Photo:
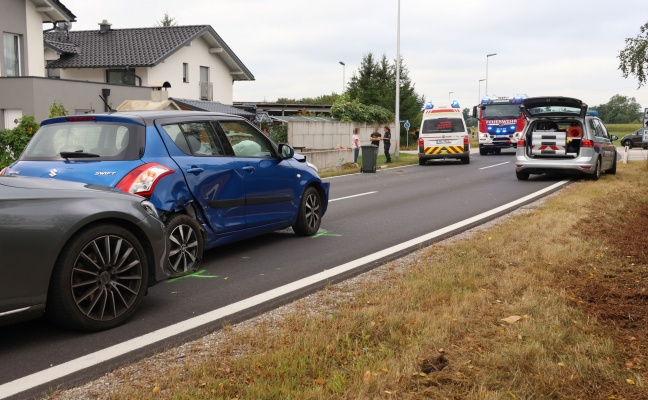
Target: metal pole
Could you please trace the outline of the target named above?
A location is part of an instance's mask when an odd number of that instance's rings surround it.
[[[485,79],[481,79],[479,80],[478,93],[478,100],[477,104],[480,104],[481,100],[481,82],[487,80]]]
[[[343,71],[342,88],[342,95],[345,91],[345,63],[341,61],[339,61],[339,65],[340,63],[343,67]]]
[[[400,0],[398,0],[397,25],[397,46],[396,69],[396,90],[395,111],[396,133],[395,154],[395,158],[398,159],[399,151],[400,127],[400,114],[399,110],[400,106]]]
[[[486,81],[485,88],[485,96],[488,96],[488,61],[489,57],[497,55],[497,53],[490,53],[492,54],[487,54],[486,72],[486,76],[485,81]]]
[[[450,102],[451,100],[451,94],[455,93],[453,92],[449,92],[449,98],[448,96],[449,100]]]

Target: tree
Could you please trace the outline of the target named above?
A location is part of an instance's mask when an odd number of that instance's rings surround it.
[[[626,45],[624,50],[620,51],[618,58],[620,61],[619,68],[622,72],[623,77],[626,78],[630,75],[634,75],[638,81],[638,88],[647,83],[648,75],[648,22],[640,27],[640,34],[635,38],[626,38],[625,41]]]
[[[612,97],[608,103],[602,104],[590,108],[598,111],[598,116],[607,124],[623,124],[640,122],[642,111],[641,105],[637,103],[636,98],[624,96],[617,94]]]
[[[169,17],[168,13],[165,12],[164,15],[163,19],[159,21],[156,25],[158,27],[164,27],[177,26],[177,23],[174,18]]]
[[[358,71],[354,73],[348,85],[347,93],[352,101],[356,101],[362,104],[378,106],[395,113],[396,72],[395,63],[390,63],[384,54],[380,60],[376,60],[371,52],[364,56]],[[400,108],[399,112],[401,120],[409,120],[411,125],[415,127],[420,125],[422,115],[421,111],[424,101],[423,96],[418,96],[408,75],[409,71],[400,59]],[[401,124],[401,137],[405,132]]]
[[[472,117],[472,113],[470,109],[465,107],[462,111],[463,116],[467,126],[470,127],[476,127],[478,123],[477,119]]]

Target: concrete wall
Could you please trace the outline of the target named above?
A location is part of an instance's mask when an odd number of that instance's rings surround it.
[[[286,123],[288,127],[288,143],[294,147],[303,148],[310,150],[332,149],[339,148],[339,146],[351,148],[351,139],[354,127],[360,129],[359,136],[361,145],[370,145],[370,135],[373,131],[375,126],[379,128],[380,135],[384,132],[383,126],[379,125],[356,124],[354,123],[334,121],[292,121]],[[395,133],[395,124],[389,124],[392,134],[392,145],[389,152],[393,153],[398,141],[398,137]],[[380,148],[382,152],[382,144]]]
[[[298,153],[306,156],[306,160],[316,166],[321,171],[334,169],[338,168],[347,163],[353,163],[353,151],[349,149],[332,149],[328,150],[312,150],[298,151]]]
[[[121,85],[111,85],[103,83],[72,81],[34,77],[2,77],[0,81],[0,120],[0,124],[4,125],[4,110],[22,110],[22,115],[33,115],[38,123],[48,117],[50,106],[56,101],[61,102],[70,114],[87,111],[104,112],[104,104],[99,96],[104,88],[111,89],[111,94],[108,99],[111,106],[115,108],[125,100],[150,100],[152,88]],[[0,130],[7,127],[0,126]]]

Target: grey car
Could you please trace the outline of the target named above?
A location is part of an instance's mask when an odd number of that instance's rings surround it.
[[[522,137],[519,141],[516,152],[516,175],[519,180],[527,180],[531,174],[557,173],[583,175],[598,180],[602,173],[615,174],[617,158],[616,148],[612,141],[619,139],[615,135],[610,136],[603,122],[592,112],[588,112],[588,106],[579,99],[557,96],[528,98],[522,101],[521,108],[528,120]]]
[[[165,266],[167,242],[164,226],[157,216],[154,206],[143,198],[106,187],[79,183],[27,177],[0,176],[0,326],[45,315],[48,319],[63,327],[89,331],[97,331],[117,326],[133,315],[150,286],[167,278],[169,273]]]
[[[623,137],[620,142],[622,146],[631,148],[635,147],[641,147],[648,150],[648,142],[643,142],[643,136],[644,128],[640,128],[634,132]]]

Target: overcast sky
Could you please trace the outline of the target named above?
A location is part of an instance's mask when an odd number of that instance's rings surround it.
[[[648,88],[637,89],[637,81],[633,78],[624,79],[618,69],[618,54],[625,46],[625,39],[638,36],[640,27],[648,21],[648,0],[545,0],[539,1],[517,0],[400,0],[400,54],[418,93],[435,102],[457,99],[463,107],[472,107],[484,93],[487,84],[478,80],[486,78],[487,54],[498,54],[488,58],[488,92],[495,97],[525,94],[529,96],[559,95],[579,98],[591,106],[607,103],[615,93],[634,98],[644,107],[648,107]],[[275,101],[280,97],[297,99],[342,92],[344,78],[347,83],[357,70],[364,55],[370,52],[379,58],[384,54],[393,61],[397,54],[398,0],[331,0],[325,1],[291,0],[158,0],[154,2],[127,0],[60,0],[77,18],[72,30],[95,30],[102,19],[107,19],[114,29],[156,26],[166,13],[180,25],[211,25],[254,75],[255,81],[234,83],[234,101]]]

